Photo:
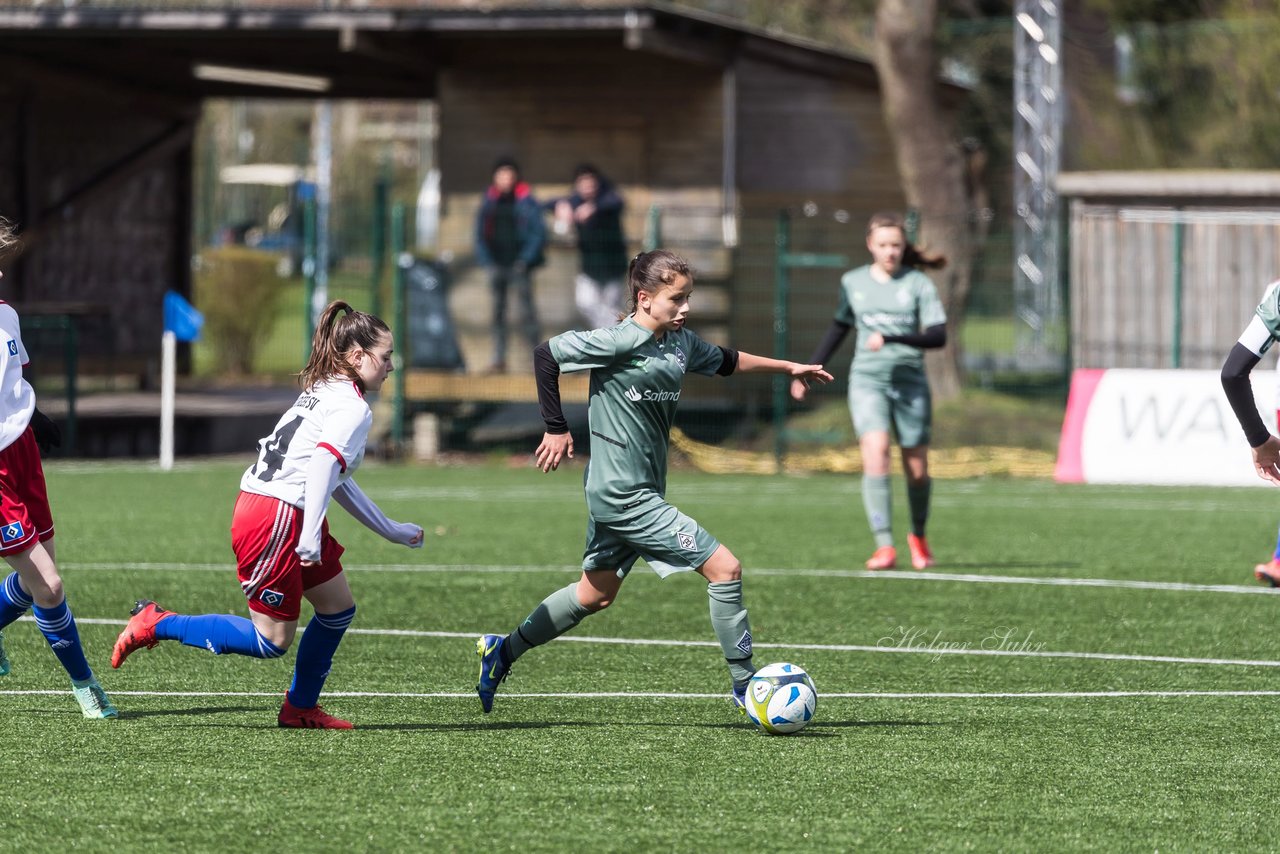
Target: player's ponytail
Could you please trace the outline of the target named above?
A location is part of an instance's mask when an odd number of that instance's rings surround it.
[[[345,377],[359,383],[358,376],[350,361],[350,354],[357,349],[373,350],[382,334],[391,334],[386,323],[376,316],[355,310],[346,302],[337,299],[327,306],[318,319],[308,362],[299,375],[301,385],[305,390],[331,377]]]
[[[866,233],[868,237],[877,229],[885,227],[896,228],[900,230],[903,236],[904,246],[903,256],[901,262],[902,266],[918,269],[942,269],[947,263],[946,257],[939,253],[928,253],[907,239],[907,235],[904,218],[896,213],[882,212],[873,215],[868,224]]]
[[[0,215],[0,259],[7,255],[8,251],[18,243],[18,238],[15,232],[15,226]]]
[[[627,273],[628,307],[633,312],[638,306],[638,295],[642,291],[653,296],[661,287],[674,283],[678,277],[683,276],[692,281],[694,274],[687,261],[680,256],[667,250],[658,249],[648,252],[638,253],[630,262]]]

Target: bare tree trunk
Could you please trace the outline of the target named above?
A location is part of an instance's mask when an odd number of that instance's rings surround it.
[[[875,63],[879,79],[885,119],[891,137],[907,203],[919,211],[921,227],[918,237],[919,244],[948,257],[947,267],[933,276],[948,317],[948,346],[940,353],[930,353],[930,379],[935,393],[941,400],[957,395],[961,386],[961,366],[958,330],[963,319],[971,286],[971,268],[976,246],[968,185],[970,161],[959,145],[950,112],[945,109],[939,84],[935,40],[940,0],[877,0]]]

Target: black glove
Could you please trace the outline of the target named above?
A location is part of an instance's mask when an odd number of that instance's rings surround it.
[[[47,455],[52,449],[61,447],[61,432],[56,423],[39,410],[35,408],[30,421],[30,425],[33,431],[36,442],[42,454]]]

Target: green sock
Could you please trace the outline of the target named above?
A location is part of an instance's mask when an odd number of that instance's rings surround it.
[[[913,533],[919,537],[924,537],[929,514],[932,482],[931,478],[927,478],[918,484],[914,485],[908,482],[907,493],[911,516]]]
[[[552,593],[527,617],[525,621],[507,636],[504,652],[509,651],[511,662],[530,649],[548,642],[570,630],[592,612],[580,603],[577,594],[577,581]]]
[[[862,497],[867,518],[877,547],[894,545],[891,526],[892,518],[892,502],[889,476],[872,476],[864,475],[862,481]]]
[[[713,582],[708,584],[708,590],[711,622],[725,657],[735,689],[744,685],[755,671],[752,661],[752,642],[747,611],[742,598],[742,580],[729,582]]]

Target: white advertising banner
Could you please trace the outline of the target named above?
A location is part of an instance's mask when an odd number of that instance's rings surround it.
[[[1250,450],[1221,387],[1219,372],[1204,370],[1082,370],[1074,372],[1059,451],[1056,479],[1063,482],[1269,486],[1254,472]],[[1276,433],[1276,373],[1270,370],[1255,370],[1252,384],[1257,405],[1265,423]]]

